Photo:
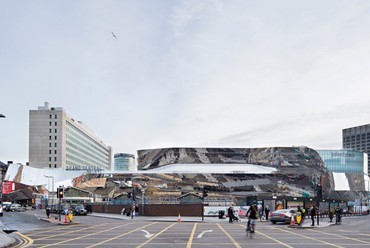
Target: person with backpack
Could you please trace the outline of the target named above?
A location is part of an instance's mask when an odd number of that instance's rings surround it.
[[[304,221],[305,209],[303,206],[302,208],[299,204],[298,209],[299,214],[300,212],[301,218],[299,225],[302,225]]]

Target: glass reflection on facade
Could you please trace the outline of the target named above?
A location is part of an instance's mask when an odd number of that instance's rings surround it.
[[[351,150],[347,150],[318,150],[317,151],[323,160],[326,166],[330,171],[334,172],[351,173],[355,173],[364,174],[367,170],[367,154],[359,151]]]
[[[121,153],[119,153],[114,155],[114,170],[121,171],[134,171],[135,169],[135,156],[131,154]]]

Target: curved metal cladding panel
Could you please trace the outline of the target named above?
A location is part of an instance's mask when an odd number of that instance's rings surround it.
[[[317,194],[316,189],[318,185],[322,186],[323,197],[331,195],[334,188],[334,180],[332,174],[328,172],[323,161],[317,151],[307,147],[301,147],[277,147],[255,148],[170,148],[141,150],[138,151],[138,169],[148,171],[169,165],[184,164],[189,164],[189,166],[195,166],[203,164],[252,164],[256,165],[276,168],[278,172],[273,175],[269,175],[272,184],[276,184],[281,180],[292,185],[296,185],[298,191],[304,187],[309,187],[311,197]]]
[[[138,169],[143,170],[147,170],[178,163],[187,164],[210,164],[214,163],[221,164],[254,164],[264,166],[274,167],[282,171],[286,171],[290,172],[300,168],[315,169],[325,173],[325,170],[324,162],[316,151],[310,148],[304,147],[270,147],[266,148],[169,148],[142,150],[138,150]]]

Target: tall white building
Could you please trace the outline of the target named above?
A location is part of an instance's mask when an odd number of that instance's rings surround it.
[[[49,103],[45,102],[44,106],[39,106],[37,110],[30,110],[29,117],[29,166],[39,168],[62,168],[68,170],[92,170],[111,169],[112,151],[111,147],[106,145],[86,126],[81,122],[76,120],[71,117],[60,107],[50,107]]]

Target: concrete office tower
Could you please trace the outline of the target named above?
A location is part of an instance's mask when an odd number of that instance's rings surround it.
[[[370,150],[370,124],[359,126],[343,129],[342,132],[342,144],[344,149],[351,149],[363,152],[369,154]],[[369,167],[367,173],[368,175],[370,172]],[[368,163],[369,165],[369,160],[370,158],[368,155]]]
[[[131,154],[121,153],[119,153],[114,155],[114,170],[119,171],[132,171],[130,172],[136,171],[135,160],[135,156]]]
[[[49,103],[45,102],[44,106],[39,106],[37,110],[30,110],[29,115],[29,166],[39,168],[62,168],[68,170],[81,170],[98,171],[104,169],[111,169],[111,162],[112,154],[111,147],[107,146],[97,137],[93,133],[90,129],[81,122],[72,118],[60,107],[50,107]]]

